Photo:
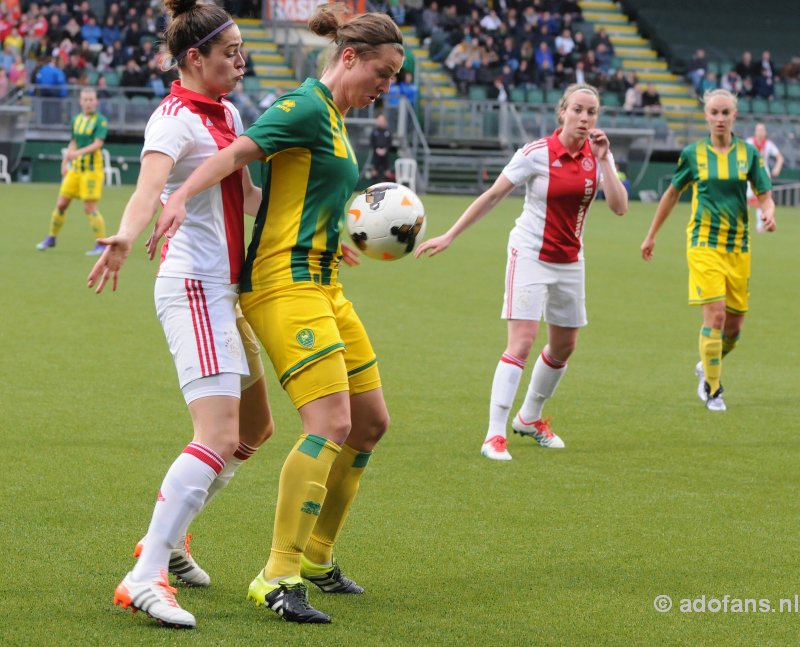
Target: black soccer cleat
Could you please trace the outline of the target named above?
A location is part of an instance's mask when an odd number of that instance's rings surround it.
[[[301,559],[301,576],[314,584],[326,593],[345,594],[364,594],[364,589],[352,580],[344,575],[335,561],[331,567],[322,573],[311,575],[308,572],[312,567],[310,562],[303,556]]]

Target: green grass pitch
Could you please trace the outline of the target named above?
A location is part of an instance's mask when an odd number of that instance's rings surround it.
[[[163,473],[191,436],[190,424],[151,298],[156,265],[145,260],[142,238],[125,268],[118,292],[96,296],[84,283],[94,260],[83,255],[93,242],[80,205],[73,205],[56,248],[40,254],[33,247],[44,236],[57,191],[56,185],[0,185],[4,213],[0,240],[2,336],[0,548],[0,643],[7,645],[763,645],[796,643],[796,613],[680,613],[680,600],[701,597],[780,600],[800,593],[797,576],[798,350],[797,251],[800,247],[800,213],[780,208],[778,233],[755,237],[751,308],[740,346],[724,364],[727,413],[708,414],[696,398],[693,372],[701,312],[687,306],[684,234],[688,205],[681,203],[660,234],[654,262],[643,263],[638,251],[655,207],[634,202],[625,218],[615,218],[602,202],[592,208],[585,233],[589,322],[556,396],[545,409],[568,449],[548,452],[517,436],[510,438],[511,463],[499,464],[480,457],[493,370],[506,341],[500,318],[507,236],[522,200],[511,197],[437,258],[386,263],[371,261],[343,272],[344,288],[364,319],[378,354],[393,425],[373,458],[336,554],[345,571],[369,591],[362,597],[336,598],[311,590],[311,601],[335,618],[329,627],[292,626],[244,600],[248,584],[265,560],[270,542],[278,472],[300,429],[299,419],[268,369],[277,433],[193,526],[195,556],[214,578],[209,590],[181,589],[178,600],[199,619],[195,632],[169,631],[111,605],[114,587],[133,563],[132,548],[145,530]],[[428,235],[442,233],[471,198],[427,195]],[[107,189],[100,206],[114,232],[131,187]],[[660,594],[672,596],[674,610],[659,614],[652,601]]]

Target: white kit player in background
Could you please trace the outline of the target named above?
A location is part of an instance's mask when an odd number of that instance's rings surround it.
[[[767,130],[765,124],[761,123],[756,123],[754,130],[754,134],[745,141],[754,145],[758,150],[763,160],[765,168],[769,177],[772,178],[777,177],[781,172],[784,162],[784,158],[775,143],[767,137]],[[747,192],[748,204],[755,207],[755,214],[756,232],[763,233],[765,229],[764,223],[762,219],[762,211],[758,206],[758,201],[752,190],[752,187],[748,184]]]
[[[556,109],[559,128],[550,136],[530,143],[518,150],[492,186],[472,203],[445,234],[421,243],[416,252],[417,257],[427,252],[432,256],[446,249],[461,232],[488,213],[517,186],[525,185],[525,200],[523,210],[509,236],[504,303],[501,316],[508,321],[508,342],[495,371],[491,392],[489,426],[480,454],[494,460],[512,460],[507,448],[506,428],[509,414],[542,317],[548,325],[548,342],[535,363],[526,397],[511,426],[516,433],[534,438],[542,447],[563,448],[565,443],[550,429],[549,419],[541,417],[544,403],[553,395],[566,370],[568,359],[575,349],[579,329],[587,323],[585,307],[585,276],[582,239],[587,212],[599,188],[603,190],[609,206],[615,214],[622,215],[627,211],[627,193],[617,174],[608,139],[603,131],[595,128],[599,111],[599,94],[593,86],[575,83],[566,89]]]
[[[183,227],[164,245],[155,287],[156,308],[176,367],[180,386],[192,418],[195,436],[170,466],[161,485],[146,536],[136,547],[137,563],[116,588],[113,603],[145,612],[168,627],[195,627],[195,617],[178,605],[166,571],[189,585],[207,586],[211,579],[188,552],[187,529],[192,520],[231,479],[236,469],[271,435],[273,427],[258,342],[238,307],[238,283],[244,260],[244,212],[256,214],[262,197],[245,168],[232,174],[188,202]],[[166,0],[172,19],[165,33],[166,45],[177,64],[180,78],[147,123],[137,186],[125,209],[118,233],[101,241],[108,246],[90,274],[88,283],[100,293],[110,279],[115,290],[119,273],[135,241],[148,226],[161,203],[205,160],[234,141],[243,129],[238,110],[223,96],[232,91],[244,73],[241,33],[228,13],[213,4],[196,4],[190,0]]]

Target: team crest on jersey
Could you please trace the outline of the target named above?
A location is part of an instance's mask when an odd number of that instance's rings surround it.
[[[739,173],[744,174],[747,172],[747,165],[746,161],[739,161],[738,164],[739,169]],[[761,162],[763,167],[763,159]]]
[[[276,107],[288,113],[293,108],[296,106],[296,102],[290,99],[286,99],[277,104]]]
[[[315,341],[315,336],[312,330],[307,328],[303,328],[296,334],[296,338],[299,344],[305,348],[310,349],[314,347]]]
[[[225,112],[226,123],[229,129],[229,130],[233,130],[234,126],[233,119],[232,115],[229,110],[226,109]]]
[[[593,160],[589,157],[584,157],[581,162],[581,165],[584,171],[591,172],[594,168],[594,164]]]

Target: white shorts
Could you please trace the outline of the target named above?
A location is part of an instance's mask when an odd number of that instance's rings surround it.
[[[529,249],[509,246],[503,309],[501,315],[503,319],[540,321],[543,317],[547,323],[563,327],[582,327],[588,323],[585,305],[585,268],[583,260],[573,263],[561,264],[544,262],[535,257],[539,254]]]
[[[237,327],[238,286],[203,282],[198,280],[160,277],[156,279],[154,293],[157,314],[162,326],[175,363],[181,388],[190,382],[204,377],[224,373],[232,373],[246,377],[250,375],[244,346]]]

